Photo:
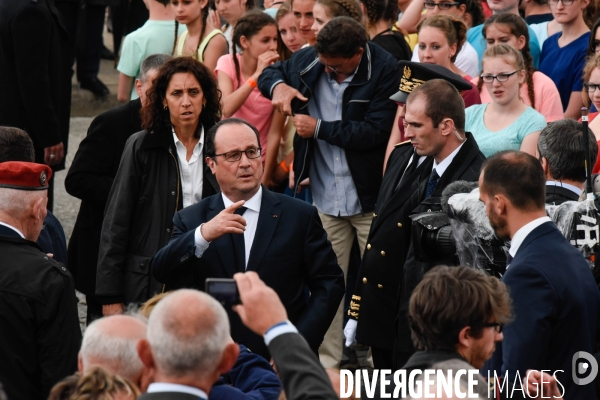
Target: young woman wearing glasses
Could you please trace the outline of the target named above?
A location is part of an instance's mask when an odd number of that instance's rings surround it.
[[[596,55],[595,57],[589,59],[585,66],[583,75],[584,83],[584,89],[582,93],[582,99],[584,103],[588,108],[594,105],[596,110],[600,110],[600,55]],[[596,118],[600,112],[593,112],[589,114],[589,129],[591,129],[600,145],[600,118]],[[599,158],[593,168],[593,173],[600,173],[600,160]]]
[[[589,41],[587,52],[587,58],[590,59],[600,54],[600,32],[597,30],[600,26],[600,18],[592,28],[590,36]]]
[[[581,93],[583,86],[583,81],[581,75],[585,62],[590,32],[584,20],[583,13],[590,0],[549,0],[550,7],[556,21],[561,24],[563,31],[549,37],[544,43],[543,49],[540,61],[540,71],[550,77],[556,85],[560,94],[565,118],[580,118],[583,104]]]
[[[484,83],[492,98],[492,102],[487,104],[475,105],[466,109],[466,130],[472,133],[482,153],[487,157],[504,150],[520,150],[535,156],[539,134],[546,125],[545,117],[523,102],[519,95],[520,86],[525,82],[526,67],[521,53],[513,47],[506,44],[499,44],[487,49],[482,60],[483,71],[480,78]]]

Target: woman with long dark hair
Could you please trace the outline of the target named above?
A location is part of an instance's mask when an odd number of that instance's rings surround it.
[[[103,224],[99,251],[96,293],[105,315],[120,313],[125,303],[142,303],[161,290],[162,286],[152,278],[149,264],[156,252],[170,241],[172,230],[172,218],[178,210],[198,202],[203,198],[217,193],[219,189],[215,179],[204,163],[204,133],[221,119],[220,94],[214,74],[200,62],[189,57],[179,57],[168,62],[160,69],[141,111],[142,126],[144,130],[131,136],[125,147],[119,168],[110,192]]]

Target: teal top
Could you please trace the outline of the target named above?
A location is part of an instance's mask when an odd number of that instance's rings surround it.
[[[528,135],[534,132],[541,131],[546,125],[546,120],[544,116],[529,106],[519,117],[515,122],[500,131],[492,132],[484,125],[484,113],[489,103],[474,105],[466,109],[466,122],[465,130],[472,133],[482,153],[488,157],[500,151],[509,150],[519,150],[524,139]]]
[[[148,56],[154,54],[171,54],[172,52],[175,39],[175,21],[164,21],[148,20],[143,26],[125,37],[117,70],[126,75],[138,79],[142,62]],[[134,83],[131,94],[131,101],[138,98]],[[186,31],[186,26],[183,24],[179,24],[179,33]]]

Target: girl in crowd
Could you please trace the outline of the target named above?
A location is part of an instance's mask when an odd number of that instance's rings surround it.
[[[263,177],[263,182],[266,186],[276,190],[282,190],[286,183],[293,158],[293,138],[296,131],[291,119],[292,118],[288,118],[280,137],[275,137],[276,131],[272,131],[273,138],[269,137],[267,138],[269,149],[267,152]],[[293,53],[301,49],[303,45],[307,43],[305,39],[300,35],[296,26],[296,19],[291,10],[291,4],[286,1],[279,8],[275,17],[279,32],[277,50],[280,56],[279,60],[284,61],[290,58]],[[279,147],[276,147],[275,143],[279,143]]]
[[[487,44],[487,48],[497,44],[507,44],[521,51],[525,64],[525,82],[520,88],[520,97],[525,104],[531,106],[545,117],[547,122],[555,121],[563,118],[562,106],[559,93],[553,81],[548,77],[534,68],[529,46],[529,32],[526,24],[520,16],[510,13],[493,14],[485,23],[482,32]],[[492,99],[487,88],[478,76],[472,80],[480,92],[482,103],[490,103]]]
[[[400,33],[391,29],[397,17],[398,11],[397,0],[361,0],[360,4],[364,18],[363,22],[367,29],[370,41],[382,47],[398,60],[410,60],[412,52],[404,36]]]
[[[463,21],[468,29],[467,21],[472,21],[474,17],[467,14],[467,6],[475,7],[472,2],[478,2],[478,0],[467,1],[461,0],[451,3],[442,1],[438,2],[429,0],[413,0],[409,6],[402,18],[397,25],[400,28],[404,29],[408,32],[415,32],[418,28],[419,23],[424,16],[428,18],[437,15],[447,15],[459,20]],[[469,75],[474,76],[479,74],[478,56],[477,53],[471,44],[466,40],[457,53],[455,63],[458,68]],[[412,56],[412,61],[420,63],[419,52],[415,50]],[[482,10],[475,18],[482,19]],[[422,13],[423,9],[426,9],[426,14]],[[477,15],[477,10],[473,12]]]
[[[587,52],[587,58],[589,59],[594,57],[600,54],[600,32],[597,30],[600,26],[600,18],[593,26],[590,36],[589,41]]]
[[[461,76],[470,83],[472,77],[458,68],[454,63],[459,52],[466,41],[466,25],[461,21],[447,15],[436,15],[426,19],[419,24],[418,31],[418,36],[419,40],[417,49],[421,62],[440,65]],[[479,93],[473,84],[471,90],[461,92],[466,107],[476,104],[480,104],[481,102]]]
[[[466,109],[466,130],[472,133],[483,154],[487,157],[504,150],[520,150],[535,156],[537,148],[537,141],[540,131],[546,126],[546,121],[543,115],[521,101],[519,91],[526,78],[526,65],[520,52],[512,46],[505,44],[500,44],[491,47],[485,51],[482,63],[483,71],[480,77],[493,98],[491,103],[472,106]]]
[[[246,12],[255,8],[255,0],[215,0],[216,11],[209,11],[209,21],[212,26],[217,27],[221,26],[221,18],[225,19],[227,23],[222,28],[223,33],[229,44],[229,52],[233,53],[233,31],[238,21]]]
[[[99,249],[97,289],[99,296],[109,296],[114,303],[103,305],[103,314],[108,315],[121,312],[124,304],[143,302],[164,288],[148,272],[150,261],[159,250],[167,244],[171,236],[173,215],[178,211],[220,191],[217,183],[204,161],[203,148],[204,134],[219,120],[221,113],[217,83],[214,73],[201,63],[189,57],[178,57],[168,62],[160,69],[141,111],[142,126],[144,130],[133,135],[127,142],[107,202]]]
[[[208,0],[194,0],[190,1],[180,0],[172,0],[171,2],[175,16],[175,41],[173,47],[173,54],[176,56],[190,56],[205,64],[210,71],[214,70],[217,62],[220,57],[228,53],[228,45],[227,41],[219,29],[214,29],[210,27],[207,21],[209,13]],[[179,23],[186,24],[187,30],[177,37],[179,27]]]
[[[600,110],[600,56],[598,55],[587,61],[584,70],[584,90],[582,93],[584,103],[588,108],[592,105],[595,106],[596,110]],[[591,129],[600,145],[600,118],[596,118],[599,113],[597,112],[593,112],[589,114],[589,129]],[[600,173],[600,157],[593,168],[593,173]]]
[[[583,81],[580,72],[584,67],[590,32],[584,20],[583,13],[590,0],[549,0],[550,7],[556,22],[562,25],[562,31],[549,37],[544,43],[543,49],[540,60],[540,70],[554,81],[560,94],[565,118],[573,118],[578,119],[581,115]]]
[[[260,134],[263,162],[268,152],[277,151],[285,119],[284,115],[274,110],[270,100],[264,97],[257,88],[257,79],[265,68],[280,59],[277,50],[277,38],[278,34],[275,20],[265,13],[258,10],[254,10],[247,13],[238,20],[233,35],[233,54],[224,56],[219,59],[215,72],[217,74],[219,87],[222,93],[222,109],[224,118],[235,117],[246,120],[257,128]],[[237,54],[237,48],[242,50],[241,54]],[[268,143],[271,136],[275,139]]]
[[[317,36],[322,27],[332,19],[336,17],[346,16],[352,18],[362,24],[362,11],[357,0],[317,0],[313,8],[314,22],[312,27],[315,37]]]

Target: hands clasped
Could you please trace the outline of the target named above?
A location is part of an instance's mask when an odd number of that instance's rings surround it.
[[[243,234],[246,228],[246,220],[240,215],[235,214],[236,210],[245,204],[245,200],[240,200],[226,208],[208,222],[202,225],[201,230],[201,235],[207,242],[211,242],[228,233]]]

